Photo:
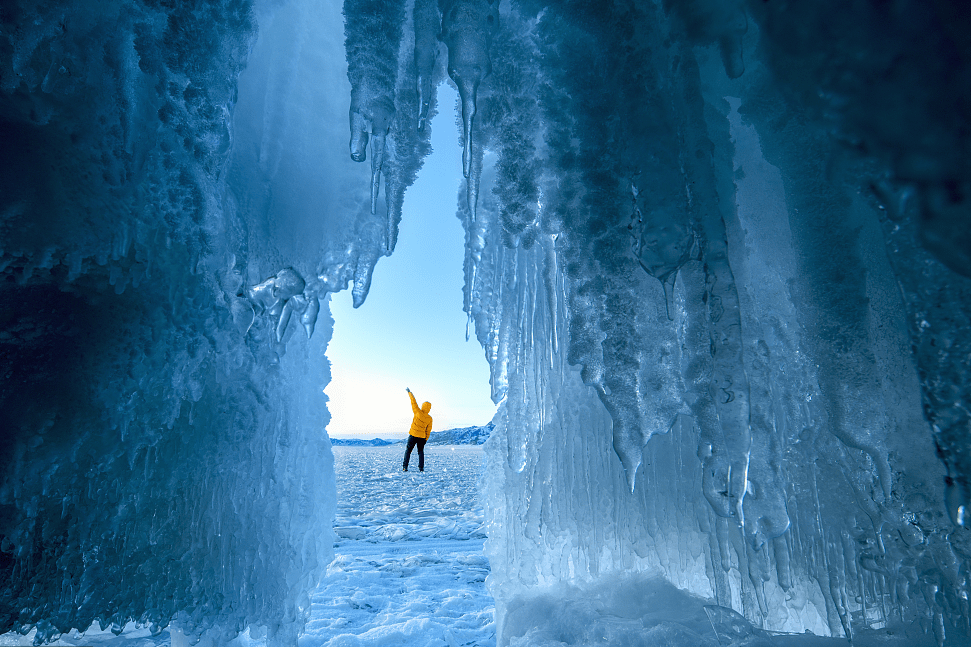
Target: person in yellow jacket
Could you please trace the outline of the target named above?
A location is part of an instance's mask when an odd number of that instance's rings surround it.
[[[419,471],[424,472],[424,446],[430,435],[433,420],[429,413],[431,406],[430,402],[424,402],[420,409],[410,388],[406,388],[410,398],[414,416],[410,429],[407,447],[403,462],[403,471],[407,471],[412,450],[417,446],[419,461]]]

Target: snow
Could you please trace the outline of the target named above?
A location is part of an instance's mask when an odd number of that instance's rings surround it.
[[[477,489],[484,459],[482,447],[465,445],[427,447],[425,473],[400,471],[401,447],[335,447],[334,452],[339,502],[335,522],[335,557],[318,587],[310,595],[310,615],[298,647],[495,647],[494,603],[484,584],[491,568],[483,554],[484,516]],[[504,642],[512,647],[559,647],[601,644],[652,647],[826,647],[844,644],[842,639],[772,634],[754,628],[738,614],[676,589],[662,578],[650,575],[617,573],[585,586],[557,586],[536,591],[512,602]],[[149,629],[130,623],[119,635],[93,627],[85,633],[72,632],[51,643],[56,647],[170,647],[185,640],[168,629],[153,637]],[[928,636],[872,632],[858,636],[854,644],[908,647],[930,647],[936,643]],[[0,635],[1,646],[31,645],[35,633]],[[230,643],[234,647],[265,647],[266,641],[245,633]]]
[[[484,539],[483,514],[476,491],[482,464],[482,448],[470,446],[426,446],[426,472],[401,472],[402,450],[401,446],[368,448],[334,447],[338,484],[335,557],[323,581],[311,597],[311,619],[299,643],[301,647],[375,646],[390,644],[419,647],[474,645],[485,647],[495,644],[494,604],[484,585],[490,568],[482,552]]]

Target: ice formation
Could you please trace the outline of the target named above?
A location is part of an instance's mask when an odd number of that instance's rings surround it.
[[[296,312],[308,338],[312,337],[320,309],[319,296],[315,289],[309,288],[301,275],[291,268],[286,268],[275,275],[258,284],[247,289],[245,294],[252,308],[252,312],[241,312],[237,318],[246,323],[243,330],[247,333],[256,315],[265,313],[271,317],[276,318],[276,337],[278,342],[282,342],[292,318]]]
[[[969,634],[967,496],[968,306],[966,165],[959,152],[967,143],[967,40],[947,25],[960,13],[955,3],[927,13],[916,3],[805,6],[693,2],[654,3],[512,2],[492,46],[493,76],[480,87],[478,136],[486,152],[478,214],[464,213],[468,234],[467,303],[493,369],[494,398],[503,401],[488,448],[489,543],[500,645],[530,631],[507,623],[507,614],[557,586],[608,582],[616,571],[655,572],[768,630],[849,636],[899,624],[944,644],[964,644]]]
[[[358,162],[365,161],[367,143],[371,142],[370,206],[372,215],[380,212],[378,199],[382,174],[385,178],[385,219],[382,255],[391,253],[395,247],[405,189],[414,182],[423,159],[430,151],[430,132],[422,127],[422,122],[435,114],[435,90],[442,75],[437,55],[437,44],[428,36],[429,23],[436,21],[436,12],[424,2],[415,2],[410,17],[402,0],[346,0],[344,4],[347,74],[351,84],[350,101],[351,159]],[[363,296],[355,295],[355,306],[363,302]],[[402,32],[409,27],[404,38]]]
[[[472,128],[477,108],[477,96],[479,85],[492,71],[490,52],[491,41],[499,25],[498,2],[494,0],[450,0],[442,3],[443,9],[441,38],[448,48],[448,74],[458,87],[462,106],[461,111],[464,144],[463,155],[463,173],[468,179],[472,166]]]
[[[355,162],[364,162],[367,156],[366,149],[371,138],[371,212],[376,214],[381,175],[384,162],[386,139],[395,116],[394,93],[398,68],[398,53],[401,37],[401,26],[404,19],[404,0],[377,1],[346,0],[344,8],[347,42],[348,77],[352,85],[349,117],[351,134],[350,155]]]
[[[322,389],[330,378],[323,353],[330,334],[329,294],[351,286],[355,306],[364,303],[376,261],[394,250],[404,195],[428,153],[436,87],[448,76],[460,91],[458,127],[466,186],[458,210],[467,230],[466,307],[492,369],[492,398],[502,403],[486,448],[488,539],[500,645],[544,632],[510,611],[544,606],[549,590],[592,591],[607,601],[618,570],[627,584],[656,576],[705,599],[725,627],[741,616],[756,629],[847,636],[893,626],[955,646],[969,641],[971,321],[971,172],[968,167],[971,48],[961,2],[781,2],[685,0],[596,2],[519,0],[263,1],[65,3],[22,0],[3,5],[0,27],[0,268],[0,384],[0,631],[38,629],[38,641],[96,622],[120,627],[129,619],[222,639],[247,628],[290,644],[306,620],[308,594],[330,557],[335,496]],[[358,166],[370,142],[371,173]]]

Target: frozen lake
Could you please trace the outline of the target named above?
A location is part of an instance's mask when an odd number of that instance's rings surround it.
[[[334,447],[338,494],[335,558],[324,581],[312,597],[312,618],[300,643],[301,647],[347,647],[389,645],[432,647],[486,646],[495,644],[493,601],[484,588],[489,566],[482,553],[484,537],[482,511],[476,496],[482,461],[482,448],[474,446],[426,446],[425,473],[417,472],[417,455],[413,452],[410,472],[401,472],[403,445],[376,448]]]

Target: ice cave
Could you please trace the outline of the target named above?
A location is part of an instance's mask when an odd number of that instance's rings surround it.
[[[455,210],[466,232],[465,303],[471,333],[491,366],[491,396],[499,405],[482,480],[498,644],[529,644],[529,605],[552,605],[550,591],[603,591],[630,574],[651,573],[765,631],[953,646],[971,644],[971,51],[971,9],[964,0],[344,0],[5,0],[0,12],[0,634],[34,631],[37,645],[89,625],[179,627],[191,638],[219,646],[246,630],[273,645],[295,645],[308,619],[308,595],[331,560],[336,493],[325,396],[331,295],[347,289],[364,309],[375,263],[394,252],[403,201],[430,151],[431,115],[451,111],[465,179]],[[458,89],[456,106],[438,104],[442,83]]]

